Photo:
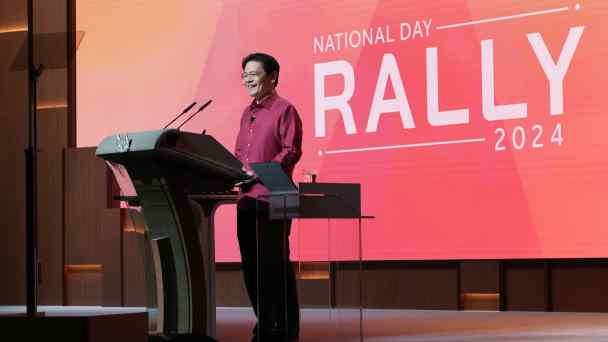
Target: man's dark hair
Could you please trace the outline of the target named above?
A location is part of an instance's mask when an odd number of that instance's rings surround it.
[[[280,66],[277,60],[272,56],[268,54],[256,52],[257,53],[252,53],[243,58],[242,63],[242,69],[244,70],[247,63],[251,61],[256,61],[261,63],[265,72],[270,75],[276,71],[276,80],[274,84],[275,88],[278,84],[278,79],[280,70]]]

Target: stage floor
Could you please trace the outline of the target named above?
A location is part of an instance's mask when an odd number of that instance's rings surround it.
[[[397,310],[364,310],[362,327],[365,341],[383,342],[394,341],[423,342],[451,341],[518,342],[557,341],[562,342],[608,342],[608,314],[600,313],[566,313],[520,312],[455,311]],[[302,309],[301,341],[358,341],[359,311],[346,309],[342,310]],[[250,308],[217,308],[217,335],[219,341],[224,342],[249,341],[254,323],[254,316]],[[145,308],[64,307],[42,306],[38,310],[46,312],[46,316],[94,314],[98,315],[140,312]],[[26,308],[15,306],[0,306],[0,315],[11,315],[17,313],[24,314]]]
[[[487,342],[536,342],[540,341],[579,342],[608,342],[608,314],[588,313],[505,312],[469,311],[382,310],[364,310],[363,333],[365,341],[384,342],[394,341],[423,342],[453,341],[464,342],[472,341]],[[302,309],[301,341],[358,341],[358,320],[359,314],[357,310],[334,310]],[[250,309],[238,308],[220,308],[218,312],[218,341],[247,341],[254,323],[254,317]]]

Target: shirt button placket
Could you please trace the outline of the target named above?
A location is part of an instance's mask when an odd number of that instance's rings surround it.
[[[252,121],[250,121],[249,132],[249,137],[246,150],[247,150],[247,152],[245,160],[248,162],[249,162],[248,154],[250,150],[251,145],[251,141],[253,134],[253,128],[254,122]],[[255,111],[251,113],[252,118],[254,115]]]

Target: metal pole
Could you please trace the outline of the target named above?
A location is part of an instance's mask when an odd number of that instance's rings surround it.
[[[28,0],[27,6],[28,14],[28,29],[27,33],[28,55],[28,93],[29,97],[28,102],[29,107],[28,118],[28,145],[25,150],[26,186],[26,305],[27,317],[35,317],[37,310],[37,288],[38,282],[37,265],[38,259],[37,255],[36,206],[36,162],[37,134],[36,107],[37,103],[36,84],[38,76],[38,71],[34,66],[33,42],[34,38],[33,33],[33,0]]]

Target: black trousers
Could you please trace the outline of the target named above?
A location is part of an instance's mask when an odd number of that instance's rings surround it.
[[[295,275],[290,260],[289,236],[291,227],[291,220],[269,220],[269,210],[267,202],[254,199],[250,197],[243,197],[237,204],[237,232],[241,256],[245,284],[251,304],[258,319],[257,331],[258,335],[279,335],[287,337],[294,337],[299,335],[299,308]]]

